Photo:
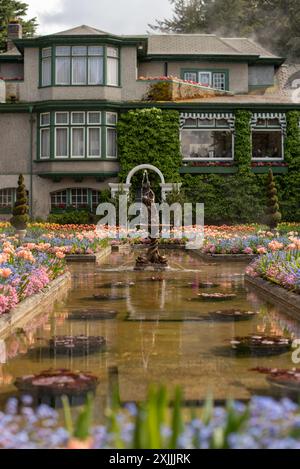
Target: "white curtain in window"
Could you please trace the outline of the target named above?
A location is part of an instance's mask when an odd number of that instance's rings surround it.
[[[66,128],[57,128],[56,131],[56,157],[68,157],[68,129]]]
[[[94,127],[96,128],[89,128],[88,135],[89,135],[88,148],[88,156],[93,157],[99,157],[101,156],[100,149],[100,128]]]
[[[50,156],[50,129],[46,128],[48,129],[41,129],[41,158],[49,158]]]
[[[42,60],[42,86],[50,86],[51,84],[51,57],[50,57]]]
[[[96,85],[104,83],[103,82],[103,57],[89,57],[88,62],[88,83],[92,85]]]
[[[87,80],[86,73],[86,57],[73,57],[72,64],[72,83],[76,85],[81,85],[79,84],[85,85]]]
[[[107,156],[110,157],[116,157],[117,155],[117,136],[116,129],[108,128],[107,131]]]
[[[56,84],[61,85],[66,85],[70,84],[70,58],[68,57],[60,57],[56,58]]]
[[[72,156],[75,157],[84,157],[84,128],[73,128],[72,131]]]
[[[109,85],[118,86],[119,78],[118,80],[119,70],[119,62],[117,58],[113,58],[109,57],[107,59],[107,84]]]

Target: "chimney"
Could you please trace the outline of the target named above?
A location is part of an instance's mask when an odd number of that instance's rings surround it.
[[[7,51],[9,51],[16,48],[15,47],[13,41],[16,39],[21,39],[22,37],[22,26],[21,22],[17,19],[13,19],[15,20],[11,20],[7,27]]]

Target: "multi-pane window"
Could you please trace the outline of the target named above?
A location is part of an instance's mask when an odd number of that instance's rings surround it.
[[[115,47],[107,47],[107,84],[111,86],[117,86],[119,83],[119,49]]]
[[[65,46],[61,45],[58,46],[41,49],[41,86],[47,86],[56,85],[65,86],[78,85],[76,86],[102,85],[119,86],[119,48],[110,46],[92,45],[91,46],[81,45]]]
[[[59,208],[60,209],[65,209],[67,206],[67,192],[68,191],[65,190],[61,191],[55,192],[51,194],[51,209]]]
[[[42,86],[50,86],[51,84],[52,62],[52,48],[51,47],[42,49],[41,58],[41,64],[42,68],[41,69],[41,82]]]
[[[252,158],[257,161],[262,160],[262,161],[269,160],[282,160],[284,157],[284,152],[283,147],[284,137],[282,129],[278,118],[259,118],[256,122],[254,127],[252,131]]]
[[[190,118],[185,121],[185,125],[181,132],[181,143],[183,158],[186,160],[201,160],[205,161],[210,160],[233,160],[233,133],[230,129],[228,121],[226,119]]]
[[[183,79],[199,83],[203,86],[211,87],[220,90],[226,90],[227,88],[228,76],[228,72],[214,71],[207,71],[199,70],[201,71],[194,70],[196,71],[184,71],[183,75]]]
[[[107,157],[110,158],[117,158],[117,130],[115,126],[116,126],[117,122],[117,114],[115,113],[108,113],[110,112],[106,113],[106,123],[108,127],[106,129],[106,139]]]
[[[50,113],[44,113],[40,115],[40,158],[50,158]]]
[[[60,159],[73,158],[117,158],[117,113],[110,112],[92,111],[89,112],[81,111],[68,112],[60,111],[52,113],[44,113],[40,115],[39,128],[40,137],[39,148],[40,146],[39,157],[43,159],[56,158]]]
[[[6,188],[0,190],[0,210],[12,210],[15,201],[16,195],[16,189],[14,188]]]
[[[64,210],[68,208],[79,209],[95,210],[99,204],[101,195],[100,191],[95,190],[87,188],[71,188],[60,191],[54,192],[50,194],[51,198],[51,211],[60,210]]]
[[[219,90],[225,90],[226,88],[226,74],[224,73],[213,73],[212,78],[212,87]]]

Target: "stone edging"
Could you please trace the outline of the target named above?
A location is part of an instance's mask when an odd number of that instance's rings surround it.
[[[67,255],[66,258],[67,263],[81,263],[85,262],[90,263],[96,263],[103,259],[102,258],[107,256],[107,255],[111,254],[111,248],[109,245],[109,247],[102,249],[98,252],[94,254],[77,254]]]
[[[70,272],[67,272],[54,280],[40,292],[27,298],[21,302],[13,309],[8,314],[0,315],[0,337],[3,338],[9,333],[11,333],[14,328],[19,327],[26,323],[32,318],[41,312],[45,311],[48,306],[52,304],[57,300],[62,299],[71,286],[71,276]]]
[[[279,304],[282,308],[283,307],[287,308],[286,313],[292,316],[297,319],[300,319],[300,295],[294,293],[287,290],[280,286],[274,284],[266,280],[259,277],[252,278],[246,274],[245,279],[246,286],[247,285],[254,288],[259,291],[258,292],[267,297],[268,300],[275,304]]]
[[[159,244],[159,249],[162,250],[178,250],[182,249],[185,250],[185,245],[171,244]],[[132,244],[132,249],[136,249],[149,248],[149,244]]]

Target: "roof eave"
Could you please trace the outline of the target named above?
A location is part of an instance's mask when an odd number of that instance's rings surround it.
[[[28,38],[18,39],[13,42],[22,54],[25,48],[30,48],[43,47],[54,44],[61,44],[65,45],[72,44],[88,44],[103,43],[107,42],[112,44],[127,45],[136,45],[146,40],[138,37],[125,37],[112,35],[107,35],[60,35],[53,35],[43,36],[35,38]]]

